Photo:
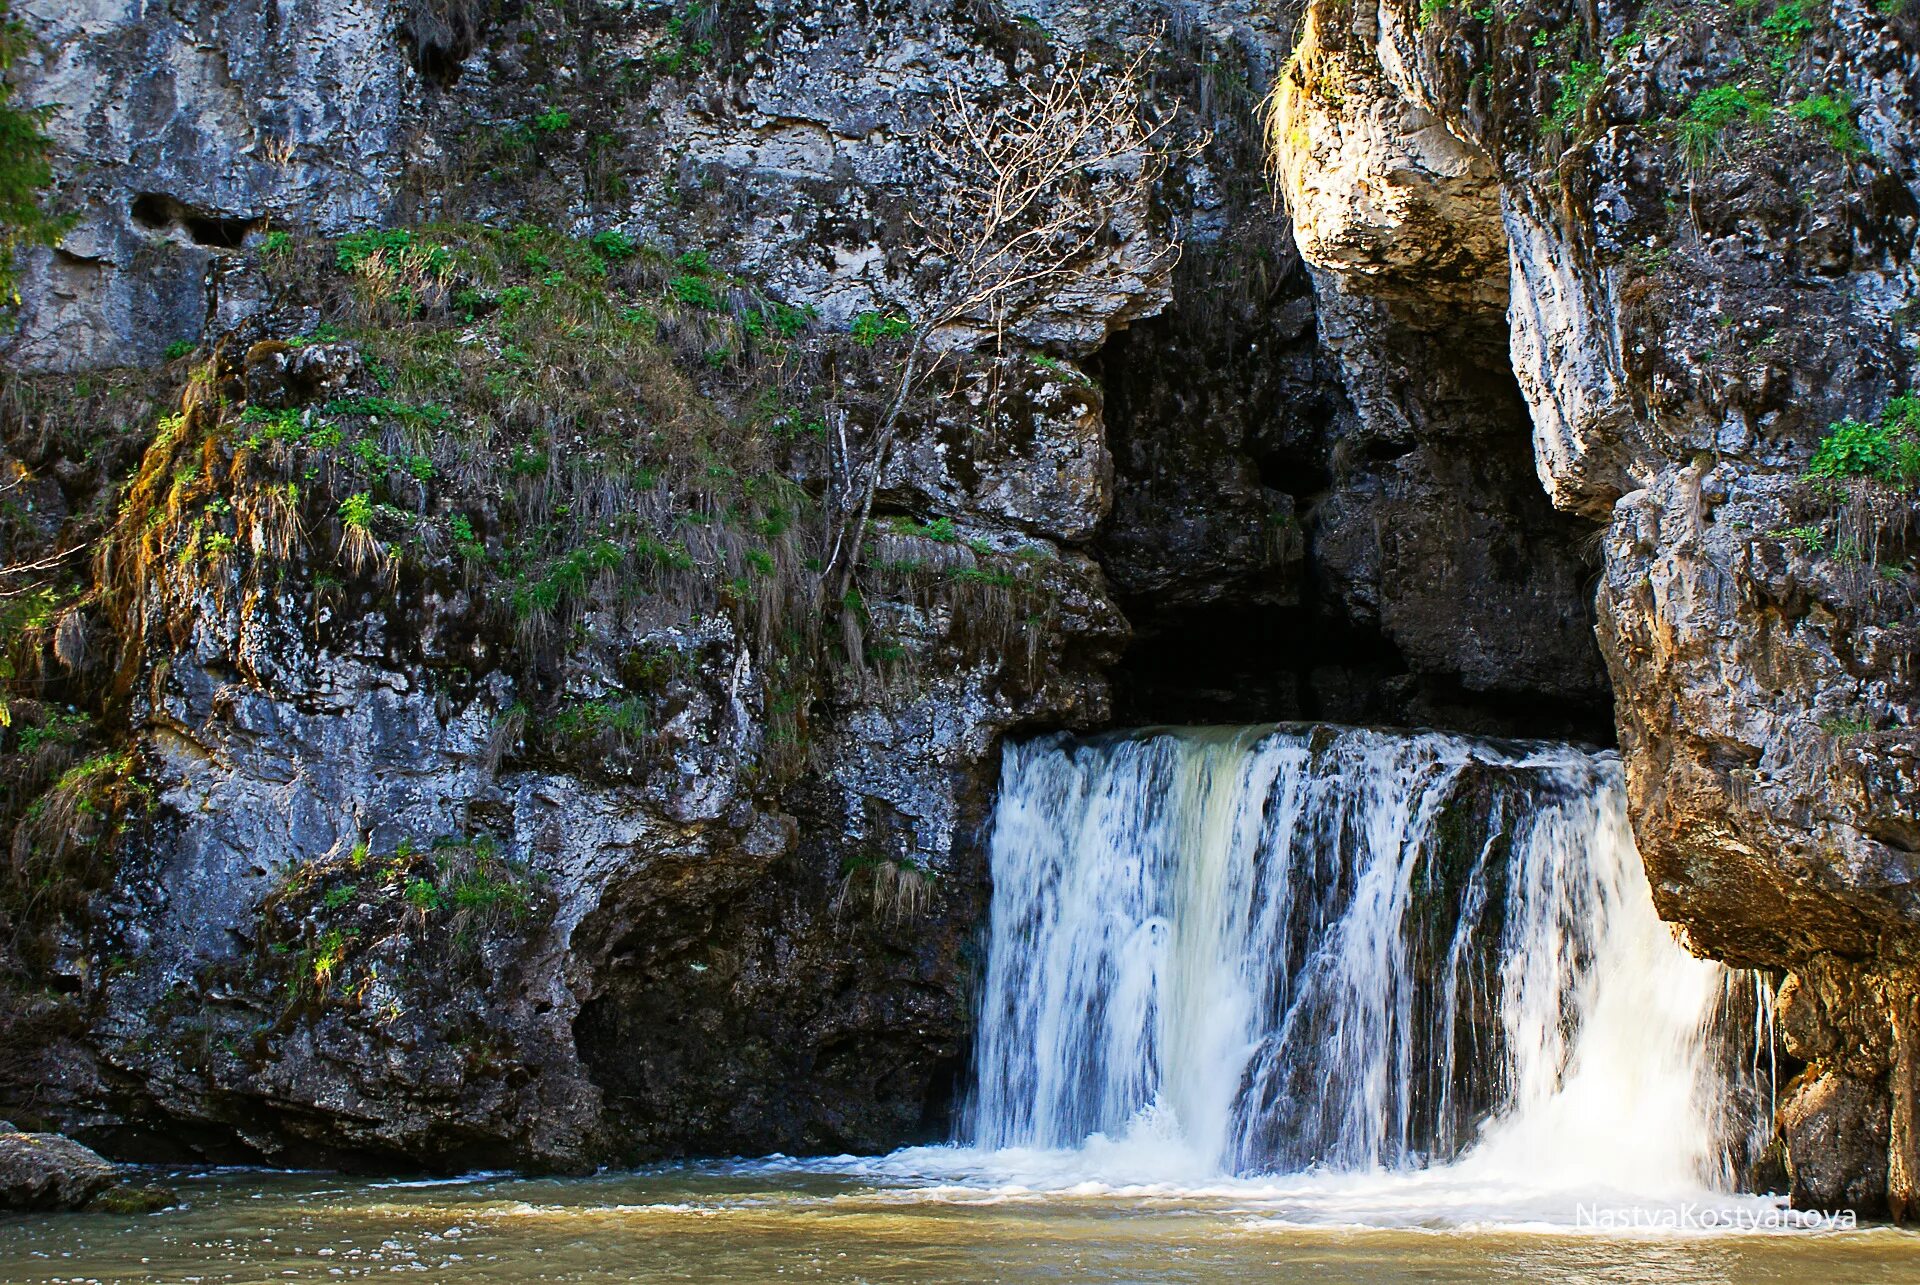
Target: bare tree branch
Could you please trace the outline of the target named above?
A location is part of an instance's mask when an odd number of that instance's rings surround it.
[[[913,216],[925,262],[940,272],[940,285],[911,330],[889,403],[859,451],[848,440],[844,419],[834,434],[837,520],[820,583],[832,602],[846,599],[874,498],[912,395],[939,363],[936,336],[964,322],[990,329],[1000,345],[1014,306],[1066,285],[1104,254],[1116,239],[1115,224],[1126,210],[1142,210],[1174,155],[1170,119],[1146,120],[1141,108],[1151,41],[1121,66],[1103,65],[1078,53],[1022,77],[1002,101],[985,104],[951,83],[940,97],[940,111],[921,139],[928,204]],[[1157,252],[1145,269],[1152,276],[1172,270],[1180,247],[1171,243]]]

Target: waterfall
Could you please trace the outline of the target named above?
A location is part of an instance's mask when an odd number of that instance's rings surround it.
[[[1687,953],[1657,917],[1626,820],[1618,759],[1560,746],[1303,726],[1147,731],[1081,741],[1059,736],[1007,747],[990,853],[994,883],[973,1095],[961,1128],[975,1152],[1129,1147],[1147,1170],[1172,1176],[1431,1171],[1642,1192],[1727,1191],[1770,1118],[1765,1067],[1755,1067],[1754,1035],[1766,1031],[1765,987]]]

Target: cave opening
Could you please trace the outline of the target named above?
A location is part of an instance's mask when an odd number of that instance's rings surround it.
[[[138,193],[132,200],[130,212],[135,223],[144,229],[165,233],[179,228],[196,245],[213,249],[238,249],[243,247],[246,237],[259,223],[257,219],[219,214],[190,204],[164,193]]]
[[[1369,348],[1330,354],[1320,345],[1320,303],[1282,225],[1264,240],[1182,264],[1171,310],[1115,333],[1086,366],[1100,383],[1114,471],[1114,510],[1093,548],[1135,635],[1113,672],[1115,725],[1319,721],[1614,744],[1611,692],[1594,637],[1594,524],[1553,510],[1533,468],[1530,418],[1509,366],[1504,319],[1363,305]],[[1232,265],[1252,253],[1266,268],[1257,275]]]

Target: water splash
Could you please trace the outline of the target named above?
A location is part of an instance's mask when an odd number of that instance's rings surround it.
[[[1121,1173],[1130,1180],[1192,1182],[1215,1176],[1436,1172],[1488,1186],[1624,1191],[1660,1197],[1730,1188],[1771,1114],[1750,1050],[1765,1029],[1764,986],[1689,955],[1656,916],[1625,817],[1618,760],[1565,748],[1320,727],[1160,731],[1081,742],[1055,737],[1008,747],[991,853],[995,885],[974,1094],[962,1128],[974,1154],[1026,1155],[1029,1169]],[[1729,997],[1746,998],[1744,1029]]]

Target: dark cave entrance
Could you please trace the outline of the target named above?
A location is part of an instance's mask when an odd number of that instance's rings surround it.
[[[1280,223],[1248,240],[1191,255],[1180,267],[1174,309],[1117,333],[1086,364],[1101,384],[1115,472],[1113,513],[1093,548],[1136,635],[1113,674],[1115,725],[1310,720],[1614,744],[1611,691],[1594,637],[1595,526],[1552,509],[1533,467],[1530,420],[1509,365],[1504,317],[1431,314],[1348,300],[1346,369],[1321,347],[1313,284]]]

